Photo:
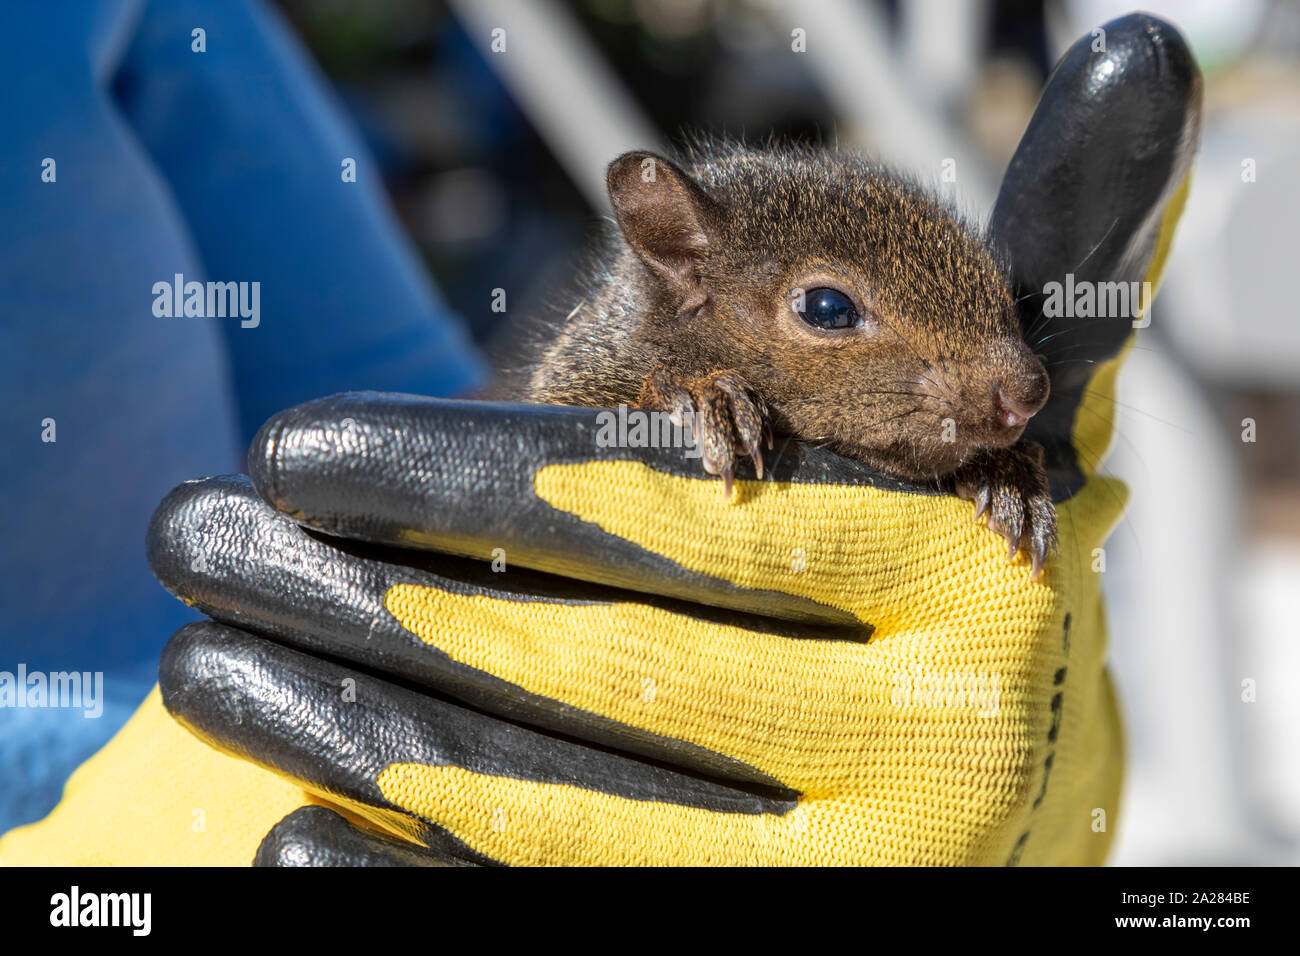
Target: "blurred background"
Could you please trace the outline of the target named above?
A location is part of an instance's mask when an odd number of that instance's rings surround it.
[[[450,311],[482,350],[492,350],[504,316],[492,310],[493,289],[507,289],[512,303],[534,303],[571,274],[595,219],[604,214],[603,166],[625,148],[669,146],[688,131],[705,130],[752,140],[781,136],[859,147],[913,172],[982,221],[1051,66],[1072,41],[1131,7],[1106,0],[464,0],[275,0],[273,5],[307,50],[377,167],[392,208]],[[1296,864],[1300,857],[1300,533],[1300,327],[1288,287],[1300,208],[1300,8],[1288,0],[1186,0],[1142,5],[1180,26],[1206,76],[1206,117],[1201,155],[1160,297],[1121,378],[1118,436],[1108,468],[1131,484],[1132,506],[1108,548],[1105,580],[1110,602],[1112,657],[1129,733],[1127,790],[1114,864]],[[57,794],[48,788],[12,805],[0,828],[43,815]],[[945,160],[956,160],[956,182],[943,175]],[[1255,441],[1242,441],[1246,419],[1254,422]]]

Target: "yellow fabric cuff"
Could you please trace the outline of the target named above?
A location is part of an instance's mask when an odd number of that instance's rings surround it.
[[[132,717],[106,746],[79,767],[66,783],[62,801],[44,820],[12,830],[0,840],[0,864],[14,866],[248,866],[267,831],[288,813],[315,800],[292,783],[250,763],[218,752],[193,736],[166,713],[156,686]]]

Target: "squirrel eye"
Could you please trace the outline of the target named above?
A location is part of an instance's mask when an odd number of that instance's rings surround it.
[[[818,288],[807,291],[804,300],[804,308],[800,316],[809,324],[825,330],[839,330],[852,328],[864,324],[849,297],[843,293],[831,288]]]

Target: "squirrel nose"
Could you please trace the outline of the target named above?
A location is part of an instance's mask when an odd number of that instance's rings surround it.
[[[1050,392],[1050,379],[1041,358],[1033,353],[1023,342],[1011,336],[994,341],[991,350],[992,377],[991,416],[997,428],[1010,432],[1024,427],[1033,416],[1044,407]]]
[[[1004,387],[998,386],[995,395],[995,407],[997,419],[1000,425],[1009,429],[1023,427],[1035,413],[1042,407],[1042,401],[1032,404],[1018,399],[1010,395]]]
[[[1031,370],[1022,378],[999,381],[994,391],[994,411],[998,423],[1006,429],[1022,428],[1045,404],[1050,391],[1050,379],[1039,361],[1035,359]]]

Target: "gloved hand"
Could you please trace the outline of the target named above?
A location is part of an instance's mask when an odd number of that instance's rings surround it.
[[[892,481],[828,452],[791,443],[778,451],[767,482],[742,482],[739,502],[729,503],[680,451],[597,448],[597,412],[468,404],[378,395],[341,396],[296,407],[270,420],[250,451],[251,480],[213,480],[181,487],[160,507],[150,539],[152,563],[166,586],[222,623],[192,625],[172,639],[159,669],[166,708],[205,741],[268,766],[374,824],[428,847],[432,858],[529,863],[1083,863],[1103,860],[1118,792],[1120,749],[1114,705],[1103,669],[1104,632],[1093,554],[1118,516],[1123,494],[1115,482],[1088,476],[1076,418],[1096,363],[1115,357],[1132,332],[1133,316],[1035,325],[1045,283],[1148,280],[1195,145],[1199,84],[1188,54],[1168,28],[1144,17],[1109,24],[1104,55],[1082,40],[1059,68],[1012,164],[993,219],[1021,282],[1031,343],[1043,343],[1054,378],[1052,407],[1039,418],[1066,540],[1045,581],[1034,584],[956,500]],[[313,836],[274,834],[262,855],[284,859],[286,847],[338,850],[338,841],[293,821]]]
[[[258,862],[751,863],[1100,863],[1108,848],[1120,778],[1120,728],[1104,666],[1105,626],[1093,556],[1123,508],[1123,487],[1092,472],[1110,434],[1110,389],[1133,318],[1045,321],[1038,315],[1046,282],[1156,281],[1187,180],[1199,122],[1200,78],[1182,39],[1160,20],[1136,15],[1106,25],[1105,53],[1080,40],[1056,70],[1007,174],[992,222],[1020,281],[1030,344],[1046,356],[1054,393],[1030,438],[1044,443],[1062,531],[1059,556],[1037,583],[1022,564],[1007,565],[1001,540],[971,523],[970,505],[795,442],[779,448],[766,481],[740,481],[732,504],[680,449],[598,448],[596,410],[487,405],[369,394],[328,398],[277,414],[253,442],[249,479],[212,479],[180,486],[160,506],[148,535],[151,564],[167,588],[214,619],[179,631],[164,653],[159,675],[166,709],[203,741],[287,778],[347,815],[316,809],[291,814],[262,842]]]

